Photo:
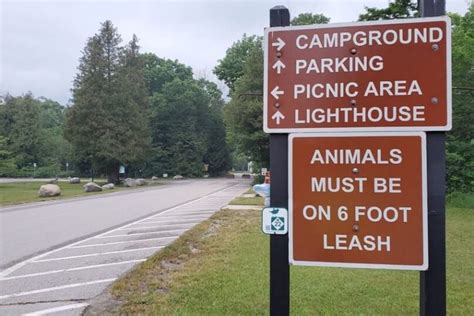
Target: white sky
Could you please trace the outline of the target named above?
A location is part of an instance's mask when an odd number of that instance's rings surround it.
[[[0,94],[10,93],[17,96],[30,90],[36,96],[43,96],[66,104],[71,96],[70,92],[81,52],[88,38],[98,31],[100,23],[108,19],[114,23],[125,42],[129,41],[134,32],[139,38],[142,52],[152,52],[161,57],[176,59],[183,63],[192,67],[197,76],[215,80],[212,71],[218,60],[224,57],[226,50],[245,33],[262,35],[264,27],[269,24],[269,9],[276,5],[284,5],[289,8],[292,17],[304,12],[321,13],[331,18],[331,22],[344,22],[355,21],[366,6],[387,7],[388,0],[370,1],[344,0],[296,1],[283,0],[277,1],[264,0],[186,1],[52,1],[14,1],[0,0]],[[463,14],[467,11],[469,0],[447,0],[447,11]]]

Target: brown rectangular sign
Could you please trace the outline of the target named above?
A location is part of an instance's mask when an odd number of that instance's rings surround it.
[[[401,132],[391,133],[375,132],[370,134],[356,133],[304,134],[290,134],[289,145],[289,262],[296,265],[304,265],[396,269],[415,270],[424,270],[428,269],[426,173],[425,133]]]
[[[264,93],[264,131],[268,133],[335,131],[386,131],[415,130],[422,131],[451,129],[451,25],[448,17],[414,19],[289,27],[273,27],[265,30]]]

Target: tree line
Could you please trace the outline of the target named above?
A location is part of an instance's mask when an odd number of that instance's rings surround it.
[[[214,74],[228,86],[230,100],[225,102],[216,84],[204,79],[195,79],[191,68],[175,60],[163,59],[152,53],[141,53],[136,35],[124,46],[117,30],[109,20],[102,24],[98,33],[89,38],[83,51],[73,86],[72,106],[65,107],[54,101],[43,98],[35,98],[30,94],[17,97],[7,96],[4,104],[0,104],[0,176],[31,176],[35,171],[37,176],[66,175],[66,163],[70,163],[69,174],[94,175],[107,175],[112,182],[117,179],[119,166],[126,166],[128,173],[134,176],[170,175],[201,176],[207,170],[210,175],[219,175],[230,169],[232,165],[244,168],[248,161],[253,161],[256,169],[269,166],[269,136],[262,131],[263,56],[262,36],[246,35],[232,45],[214,69]],[[474,3],[465,15],[450,14],[453,26],[452,35],[453,129],[448,133],[447,150],[447,185],[449,191],[472,191],[474,187],[474,112],[470,109],[474,108]],[[387,8],[367,8],[359,17],[359,21],[417,17],[418,11],[417,4],[407,0],[397,0],[389,3]],[[291,20],[292,25],[329,23],[331,19],[321,14],[303,13]]]
[[[191,68],[176,61],[161,58],[151,53],[141,53],[136,35],[129,43],[122,45],[122,38],[111,21],[105,21],[97,34],[89,38],[83,50],[72,90],[72,106],[66,107],[47,99],[36,99],[30,94],[18,97],[7,96],[0,108],[0,176],[39,176],[66,175],[65,166],[70,165],[71,174],[107,176],[109,182],[117,182],[119,175],[119,167],[125,166],[128,174],[138,176],[168,175],[201,176],[206,173],[212,176],[219,175],[227,171],[231,163],[223,117],[224,99],[216,84],[204,79],[195,79]]]
[[[214,71],[217,77],[226,83],[230,90],[231,99],[224,109],[224,113],[229,139],[236,150],[252,160],[259,166],[269,167],[269,136],[262,131],[263,121],[262,111],[263,105],[262,97],[263,89],[263,59],[262,36],[244,34],[242,38],[236,42],[228,49],[224,58],[220,60]],[[453,96],[453,128],[447,135],[447,188],[449,192],[459,191],[472,192],[474,188],[474,123],[474,70],[474,4],[471,4],[466,14],[462,16],[458,14],[449,14],[452,21],[452,74]],[[359,21],[390,19],[410,18],[419,16],[417,4],[407,0],[397,0],[390,3],[387,8],[382,9],[366,7],[365,12],[359,15]],[[329,23],[330,18],[320,14],[303,13],[291,20],[291,25],[301,25]]]

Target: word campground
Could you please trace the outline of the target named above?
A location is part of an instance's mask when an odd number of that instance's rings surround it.
[[[443,40],[444,34],[443,30],[438,27],[419,27],[379,30],[370,30],[367,26],[367,30],[362,30],[354,32],[334,32],[319,34],[316,33],[311,35],[302,34],[296,37],[295,45],[299,50],[315,49],[334,48],[352,46],[376,46],[401,44],[406,45],[424,43],[437,43]]]

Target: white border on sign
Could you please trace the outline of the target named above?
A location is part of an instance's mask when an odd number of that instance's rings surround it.
[[[263,129],[265,133],[285,133],[308,132],[346,132],[379,131],[383,132],[388,130],[393,131],[449,131],[452,127],[452,104],[451,47],[451,19],[447,16],[440,16],[442,17],[415,18],[396,20],[368,21],[363,22],[341,23],[325,24],[298,26],[278,27],[265,28],[264,33],[264,84]],[[395,24],[418,23],[439,22],[446,22],[446,45],[447,97],[447,123],[443,126],[401,126],[357,127],[329,127],[293,128],[268,128],[268,38],[270,32],[279,31],[288,31],[314,29],[334,28],[341,27],[354,27],[358,26]]]
[[[423,132],[379,132],[375,133],[294,133],[289,135],[288,142],[288,179],[289,207],[288,212],[289,258],[289,263],[293,265],[313,266],[334,267],[359,268],[380,269],[407,270],[416,270],[423,271],[428,269],[428,231],[427,208],[427,174],[426,151],[426,134]],[[298,138],[309,138],[314,137],[318,138],[325,137],[379,137],[382,136],[412,136],[421,138],[421,152],[422,164],[421,168],[422,184],[422,216],[423,230],[422,234],[423,242],[423,264],[419,265],[378,264],[364,263],[323,262],[319,261],[298,261],[293,259],[293,179],[293,139]]]

